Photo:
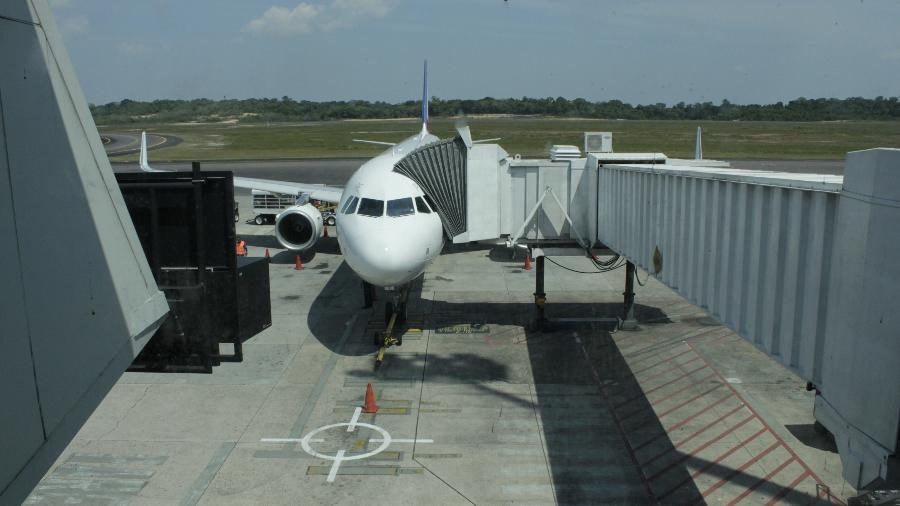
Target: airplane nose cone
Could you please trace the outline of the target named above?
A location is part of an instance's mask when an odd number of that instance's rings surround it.
[[[408,282],[415,278],[425,266],[425,254],[424,247],[419,242],[401,238],[388,237],[382,235],[378,237],[370,237],[365,243],[351,246],[353,254],[344,256],[352,268],[366,281],[381,286],[397,286]]]

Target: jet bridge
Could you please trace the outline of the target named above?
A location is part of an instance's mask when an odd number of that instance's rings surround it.
[[[597,170],[587,170],[585,157],[548,159],[524,159],[518,155],[511,156],[497,144],[482,144],[472,141],[468,126],[460,129],[457,137],[430,144],[412,152],[395,165],[394,170],[414,180],[430,198],[442,220],[446,236],[456,243],[497,239],[503,237],[513,237],[520,242],[535,243],[571,244],[580,238],[593,243],[596,226],[596,198]],[[663,164],[671,161],[662,153],[605,153],[591,153],[595,158],[608,163],[638,163]],[[607,132],[596,133],[611,142],[611,134]],[[702,161],[713,166],[722,162]]]
[[[897,316],[900,285],[900,149],[875,149],[848,153],[843,177],[683,166],[608,165],[589,157],[588,168],[597,172],[597,239],[638,265],[802,377],[816,390],[815,417],[836,437],[846,480],[859,490],[896,471],[900,415],[900,320]]]
[[[737,170],[712,160],[673,160],[660,153],[591,152],[581,158],[574,146],[557,147],[551,159],[529,160],[509,155],[497,145],[473,143],[465,128],[457,138],[424,147],[402,161],[396,169],[417,181],[433,198],[452,242],[506,239],[508,245],[523,244],[577,254],[587,246],[604,245],[638,265],[809,382],[817,392],[814,415],[835,436],[844,466],[844,478],[856,488],[864,488],[896,471],[900,420],[900,323],[896,309],[900,287],[900,149],[880,149],[849,153],[844,176]],[[535,297],[540,316],[543,300],[540,257]]]

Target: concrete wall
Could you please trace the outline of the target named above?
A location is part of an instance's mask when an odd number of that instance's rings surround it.
[[[152,334],[168,310],[163,294],[158,290],[140,246],[94,124],[47,5],[41,0],[17,0],[0,3],[0,140],[0,236],[4,260],[0,265],[0,322],[4,322],[0,339],[0,400],[0,504],[16,504],[27,495]]]

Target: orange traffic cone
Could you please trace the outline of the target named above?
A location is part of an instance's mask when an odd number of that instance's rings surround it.
[[[378,407],[376,403],[373,389],[371,383],[368,383],[366,392],[365,397],[365,402],[363,408],[363,413],[375,413],[378,411]]]
[[[531,266],[531,261],[530,252],[526,252],[526,254],[524,264],[524,270],[526,271],[530,271],[532,267]]]
[[[266,248],[265,251],[265,257],[268,262],[271,262],[271,258],[270,253],[268,248]]]
[[[299,270],[298,271],[303,269],[303,266],[301,258],[299,254],[297,254],[295,258],[295,270]]]

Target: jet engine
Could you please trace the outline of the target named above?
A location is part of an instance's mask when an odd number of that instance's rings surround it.
[[[293,206],[285,210],[276,217],[275,231],[276,237],[280,244],[289,250],[298,251],[303,251],[311,248],[322,235],[323,231],[323,219],[319,210],[311,204]]]

